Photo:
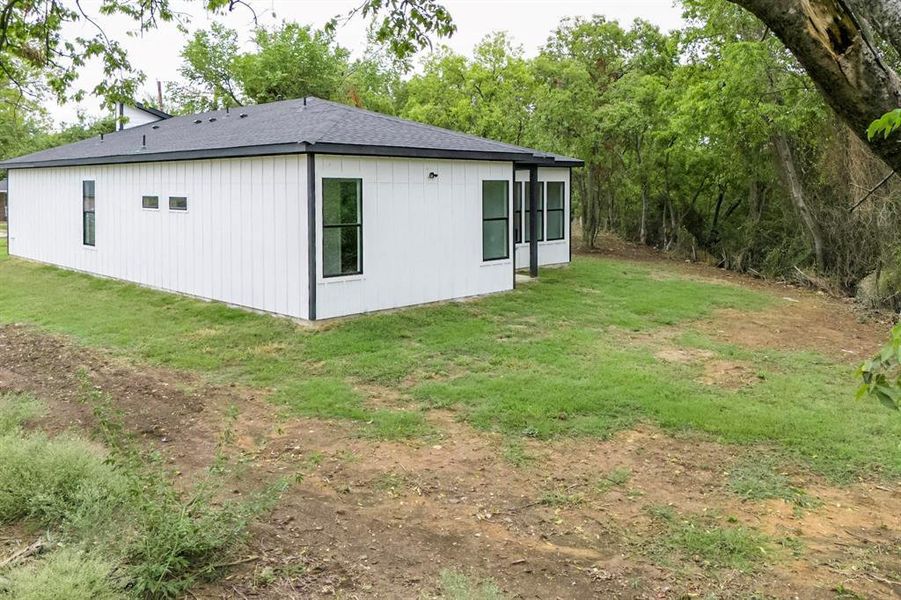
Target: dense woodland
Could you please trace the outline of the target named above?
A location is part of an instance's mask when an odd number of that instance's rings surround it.
[[[896,205],[901,187],[891,172],[832,111],[797,60],[760,20],[737,6],[720,0],[687,0],[683,3],[687,24],[683,29],[666,33],[644,21],[624,25],[601,17],[565,20],[552,29],[537,56],[527,58],[512,36],[501,31],[488,36],[467,57],[440,46],[426,55],[402,58],[380,43],[376,31],[365,55],[358,59],[336,44],[332,33],[292,23],[253,32],[249,52],[242,33],[219,24],[197,33],[184,45],[181,83],[166,86],[163,109],[183,113],[312,95],[499,140],[584,158],[586,166],[573,172],[574,218],[580,223],[585,247],[595,247],[604,231],[683,256],[766,277],[782,277],[842,293],[862,295],[869,302],[901,307],[901,212]],[[83,122],[56,133],[37,103],[19,97],[11,84],[0,107],[0,150],[5,157],[61,143],[113,128],[111,121]],[[897,71],[898,57],[887,49],[886,56]]]

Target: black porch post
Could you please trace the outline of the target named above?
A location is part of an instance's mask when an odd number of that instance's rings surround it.
[[[530,194],[529,195],[530,200],[529,215],[529,239],[530,243],[529,247],[530,259],[530,277],[538,277],[538,207],[539,197],[538,168],[536,164],[529,167]]]

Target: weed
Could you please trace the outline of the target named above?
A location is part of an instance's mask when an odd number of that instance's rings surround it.
[[[563,488],[544,492],[539,501],[541,505],[552,507],[570,507],[579,505],[584,502],[584,495],[571,493],[569,488]]]
[[[24,394],[5,393],[0,395],[0,435],[7,434],[15,431],[26,422],[39,416],[44,413],[45,407],[37,399],[30,395]]]
[[[742,462],[733,467],[729,475],[729,486],[732,492],[747,500],[755,501],[778,498],[793,504],[797,510],[812,509],[816,508],[822,504],[820,500],[807,494],[804,490],[792,485],[788,477],[779,471],[777,463],[773,459],[759,456]]]
[[[119,508],[126,503],[129,495],[129,481],[117,468],[110,464],[102,451],[96,446],[74,437],[60,437],[51,439],[40,433],[26,434],[13,433],[0,436],[0,511],[0,522],[7,523],[28,519],[44,527],[62,526],[79,531],[84,535],[91,535],[96,525],[114,520]]]
[[[504,444],[502,452],[504,459],[514,466],[519,468],[523,468],[537,460],[535,456],[528,453],[521,442],[515,438],[509,440]]]
[[[92,407],[105,443],[116,450],[110,458],[128,475],[131,490],[130,517],[137,534],[126,542],[123,552],[135,593],[158,597],[173,597],[181,595],[198,581],[214,575],[220,568],[218,561],[243,541],[250,520],[258,514],[270,510],[289,483],[282,479],[246,502],[215,502],[219,481],[213,478],[217,469],[212,469],[209,477],[196,485],[186,500],[172,487],[164,473],[144,460],[131,434],[127,433],[108,395],[93,387],[85,373],[82,377],[82,399]],[[225,429],[231,426],[238,414],[232,410]],[[221,441],[218,456],[222,454]]]
[[[322,463],[324,459],[324,455],[318,451],[314,451],[309,454],[305,459],[306,464],[312,468],[318,467]]]
[[[72,552],[53,551],[36,565],[9,575],[9,590],[15,590],[14,598],[115,597],[118,592],[106,580],[113,569],[128,576],[130,594],[167,598],[181,595],[198,581],[215,575],[221,568],[221,561],[242,542],[251,518],[270,509],[288,484],[281,481],[244,502],[216,502],[217,480],[210,478],[198,484],[186,499],[173,488],[159,463],[142,454],[118,418],[110,398],[91,385],[87,374],[82,373],[82,400],[90,405],[98,421],[98,430],[110,452],[75,436],[48,437],[41,433],[24,433],[18,426],[34,412],[34,399],[4,396],[0,402],[0,415],[6,431],[0,437],[0,524],[25,520],[59,536]],[[42,597],[41,587],[29,587],[29,581],[45,582],[52,595]],[[76,548],[91,548],[91,554],[78,554]],[[102,547],[103,557],[95,553]]]
[[[17,600],[118,600],[127,598],[123,581],[117,581],[113,575],[116,569],[115,563],[100,557],[98,553],[86,553],[74,548],[63,548],[52,552],[45,557],[10,571],[0,578],[0,598],[9,598]]]
[[[722,526],[712,517],[707,516],[703,517],[695,516],[684,517],[677,515],[670,506],[653,506],[648,508],[648,512],[663,525],[663,532],[654,538],[651,549],[653,554],[664,557],[675,552],[690,560],[701,563],[706,567],[735,569],[741,571],[750,571],[766,560],[771,541],[761,533],[741,526]]]
[[[623,467],[619,467],[612,470],[599,480],[596,487],[598,491],[602,493],[607,491],[614,487],[620,487],[625,485],[631,478],[631,470]]]
[[[442,600],[501,600],[505,597],[498,586],[491,579],[478,580],[454,570],[444,570],[440,573],[439,585],[441,593],[438,598]]]
[[[405,489],[415,485],[410,480],[408,476],[394,472],[386,472],[375,479],[372,485],[375,489],[385,492],[392,496],[396,496]]]

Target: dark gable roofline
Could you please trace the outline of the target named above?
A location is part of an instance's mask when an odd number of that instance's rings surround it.
[[[127,129],[0,162],[2,169],[118,164],[264,156],[308,153],[437,159],[502,161],[524,166],[532,165],[564,167],[582,166],[583,161],[503,143],[314,98],[305,98],[210,112],[196,115],[172,117]]]
[[[148,113],[161,119],[167,119],[172,118],[173,115],[167,113],[141,103],[134,103],[134,107],[144,112]]]

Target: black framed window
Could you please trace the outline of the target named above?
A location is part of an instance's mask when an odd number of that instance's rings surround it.
[[[188,211],[188,201],[186,197],[174,196],[170,196],[168,202],[169,200],[169,210],[174,211]]]
[[[524,205],[524,241],[530,242],[530,228],[531,186],[531,182],[524,182],[524,196],[525,200]],[[538,216],[537,228],[538,230],[538,241],[544,241],[544,216],[545,194],[544,182],[538,182],[539,189]]]
[[[84,246],[95,246],[95,231],[96,227],[95,216],[95,182],[92,180],[86,180],[82,182],[83,184],[83,204],[82,208],[83,242]]]
[[[159,209],[159,196],[142,196],[142,208],[147,209]]]
[[[514,239],[515,244],[523,242],[522,233],[522,182],[514,182],[514,211],[513,215]]]
[[[333,277],[360,274],[364,271],[362,265],[362,179],[332,178],[324,178],[322,181],[323,213],[323,277]]]
[[[547,240],[563,240],[565,235],[564,186],[564,182],[547,182],[546,216],[547,222]]]
[[[483,225],[483,260],[488,261],[509,258],[509,202],[508,183],[505,179],[499,181],[483,181],[482,190]]]

